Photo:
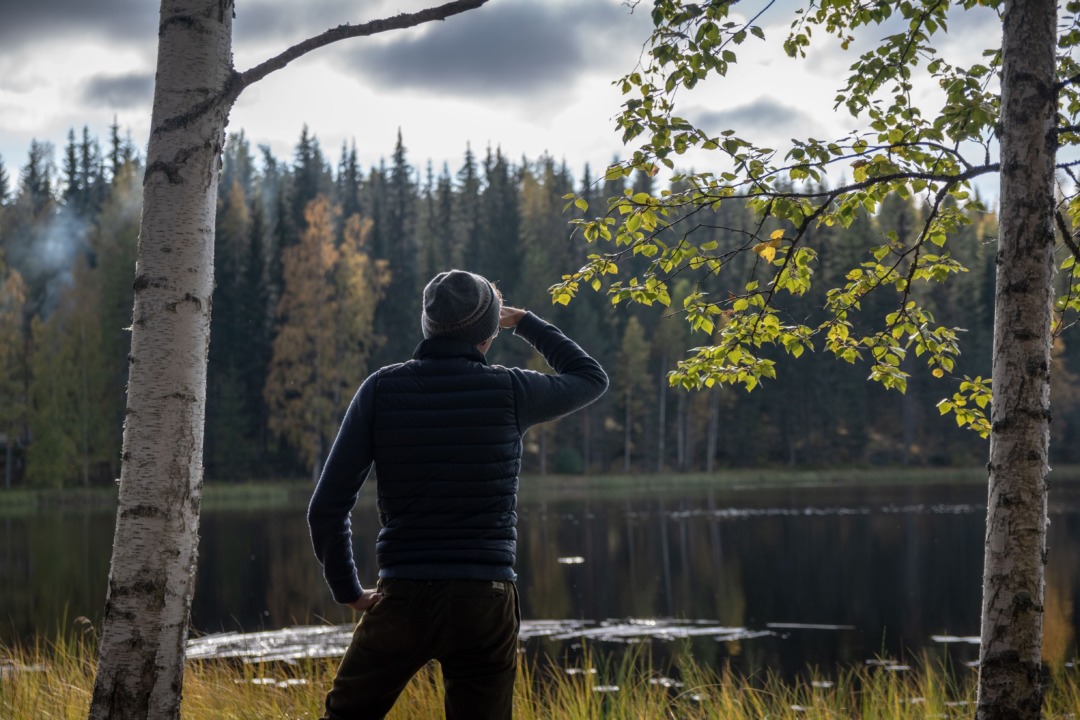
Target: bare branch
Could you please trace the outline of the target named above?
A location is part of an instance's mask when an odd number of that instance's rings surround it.
[[[1073,84],[1080,83],[1080,74],[1076,74],[1057,83],[1056,89],[1060,90],[1068,86]]]
[[[1063,241],[1067,246],[1075,258],[1080,262],[1080,248],[1077,244],[1075,239],[1069,230],[1065,219],[1060,211],[1055,211],[1055,219],[1058,229],[1062,236]]]
[[[481,7],[489,0],[457,0],[437,7],[430,8],[414,13],[403,13],[393,17],[380,19],[357,25],[344,24],[295,45],[278,55],[240,74],[230,93],[233,101],[244,88],[264,78],[271,73],[284,67],[291,62],[312,51],[338,41],[351,38],[369,36],[393,30],[403,29],[438,20],[444,20],[451,16]]]
[[[215,109],[223,107],[229,109],[245,88],[311,51],[340,40],[377,34],[391,30],[406,28],[437,20],[441,20],[481,6],[489,0],[457,0],[446,4],[414,13],[407,13],[354,26],[344,24],[293,46],[284,52],[242,73],[233,71],[229,77],[221,93],[212,95],[183,113],[166,119],[153,132],[170,132]]]

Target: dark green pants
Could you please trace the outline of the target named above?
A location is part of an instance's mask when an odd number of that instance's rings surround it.
[[[511,718],[520,621],[516,585],[509,581],[453,580],[444,581],[380,580],[377,586],[383,598],[361,617],[325,702],[328,720],[354,720],[384,718],[413,675],[431,660],[438,660],[443,670],[446,720]]]

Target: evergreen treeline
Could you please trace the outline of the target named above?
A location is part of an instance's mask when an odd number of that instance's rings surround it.
[[[432,275],[451,266],[474,270],[498,282],[508,303],[534,309],[580,342],[604,364],[613,380],[609,394],[580,414],[531,431],[526,439],[526,472],[712,471],[721,467],[771,465],[979,464],[986,456],[984,441],[939,416],[934,404],[952,391],[910,359],[908,393],[888,392],[866,381],[867,369],[818,352],[779,365],[779,378],[750,393],[729,387],[695,394],[669,388],[664,375],[688,349],[709,339],[691,334],[676,309],[691,290],[727,293],[720,279],[705,276],[673,278],[671,310],[612,304],[607,296],[584,289],[568,308],[553,306],[546,288],[597,250],[570,233],[565,195],[579,191],[595,211],[614,195],[651,189],[652,178],[595,182],[588,166],[576,182],[565,164],[548,157],[513,161],[490,147],[481,158],[467,147],[458,169],[412,166],[400,134],[389,163],[361,169],[355,146],[343,147],[334,165],[305,126],[290,159],[277,158],[268,147],[252,148],[241,131],[228,139],[219,185],[215,289],[208,380],[205,456],[208,477],[236,481],[317,473],[355,388],[373,368],[408,358],[420,339],[421,288]],[[114,124],[105,150],[87,131],[69,133],[58,174],[51,145],[35,141],[16,178],[0,163],[0,433],[5,482],[42,486],[105,483],[118,476],[142,174],[141,159]],[[987,376],[990,362],[996,217],[979,215],[948,248],[970,270],[944,284],[919,289],[939,320],[965,328],[961,374]],[[813,290],[789,309],[792,319],[811,324],[830,289],[863,260],[871,239],[894,232],[901,241],[919,231],[919,203],[893,197],[876,217],[861,217],[849,230],[821,227],[808,239],[819,253]],[[1080,344],[1058,341],[1054,371],[1054,452],[1059,463],[1078,461]],[[758,221],[732,203],[706,217],[699,211],[668,232],[670,243],[691,230],[734,250]],[[492,362],[545,368],[524,344],[505,337],[491,351]],[[861,317],[879,324],[897,298],[882,291],[864,298]],[[741,284],[752,271],[752,252],[733,255],[729,281]],[[627,254],[618,262],[626,278],[648,260]]]

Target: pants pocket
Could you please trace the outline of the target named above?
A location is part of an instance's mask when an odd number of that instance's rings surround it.
[[[411,611],[412,599],[404,596],[386,595],[371,608],[363,613],[355,632],[355,641],[368,649],[386,652],[404,652],[414,647],[417,641],[417,629],[411,619]]]
[[[451,591],[448,604],[449,624],[457,647],[487,647],[504,644],[512,638],[516,642],[518,627],[516,605],[516,595],[512,583],[505,581],[478,581],[455,586]]]

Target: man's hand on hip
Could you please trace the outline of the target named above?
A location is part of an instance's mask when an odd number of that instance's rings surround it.
[[[357,600],[350,603],[344,603],[349,607],[357,611],[362,612],[370,609],[382,599],[382,594],[375,590],[364,590],[361,596]]]

